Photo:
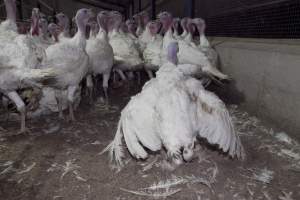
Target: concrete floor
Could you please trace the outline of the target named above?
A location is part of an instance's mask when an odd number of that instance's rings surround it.
[[[172,171],[166,170],[167,165],[160,154],[152,155],[147,161],[136,161],[127,154],[127,165],[119,172],[111,168],[107,154],[99,155],[101,151],[113,138],[121,109],[128,101],[132,94],[136,93],[138,89],[131,90],[131,95],[125,87],[113,90],[111,96],[112,102],[107,110],[99,101],[90,106],[83,103],[76,114],[78,122],[72,124],[65,122],[59,122],[54,115],[39,119],[28,121],[28,126],[31,130],[31,134],[12,136],[18,130],[19,122],[0,122],[1,126],[9,131],[0,133],[0,199],[11,200],[118,200],[159,199],[169,195],[168,199],[177,200],[181,199],[194,200],[213,199],[240,200],[262,199],[271,200],[295,200],[300,199],[300,147],[298,143],[282,133],[274,131],[269,127],[264,126],[259,119],[250,116],[240,108],[232,105],[228,106],[232,115],[248,156],[244,162],[230,159],[213,148],[207,146],[202,142],[197,145],[197,157],[190,163],[186,163]]]

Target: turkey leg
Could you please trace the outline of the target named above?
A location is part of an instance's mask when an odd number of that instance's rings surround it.
[[[18,111],[20,112],[21,116],[21,127],[19,133],[23,133],[26,132],[26,121],[25,123],[26,117],[26,109],[25,104],[16,91],[12,91],[7,94],[7,97],[14,102],[16,106]]]

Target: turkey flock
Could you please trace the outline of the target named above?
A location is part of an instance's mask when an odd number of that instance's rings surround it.
[[[245,155],[239,136],[237,135],[225,104],[213,93],[204,89],[211,81],[228,79],[230,78],[217,69],[217,53],[210,45],[205,35],[205,22],[200,18],[173,18],[169,12],[158,13],[157,20],[151,20],[146,12],[142,12],[125,21],[123,15],[117,11],[102,11],[95,15],[92,10],[83,8],[77,11],[76,15],[72,21],[65,14],[60,13],[55,16],[57,23],[49,23],[45,16],[36,7],[32,11],[30,32],[26,34],[19,34],[16,22],[16,7],[15,0],[4,0],[7,14],[7,19],[0,24],[0,96],[4,109],[11,102],[15,105],[20,115],[21,126],[20,133],[27,132],[25,120],[28,115],[34,117],[57,111],[59,118],[64,119],[63,111],[68,110],[70,120],[75,121],[76,109],[82,96],[83,84],[86,92],[91,99],[95,90],[95,77],[102,75],[104,99],[109,105],[109,82],[112,74],[119,77],[122,84],[133,79],[140,83],[141,71],[145,71],[150,80],[143,86],[142,91],[133,97],[122,111],[114,140],[102,152],[108,151],[111,158],[120,166],[124,165],[123,159],[125,155],[122,144],[123,140],[130,154],[137,159],[146,159],[150,151],[166,150],[168,158],[175,164],[191,161],[194,155],[194,151],[197,138],[205,139],[209,144],[216,145],[221,150],[233,158],[243,159]],[[34,99],[38,105],[34,112],[25,111],[30,104],[24,104],[24,91],[31,91],[29,98]],[[70,30],[70,23],[75,23],[74,29]],[[197,31],[200,38],[193,37]],[[90,31],[87,38],[87,27]],[[38,101],[34,98],[38,94]]]

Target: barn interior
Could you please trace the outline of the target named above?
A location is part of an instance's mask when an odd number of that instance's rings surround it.
[[[94,200],[98,199],[131,200],[145,199],[232,200],[254,200],[258,199],[275,200],[300,200],[300,75],[300,1],[291,0],[129,0],[16,0],[16,19],[18,34],[32,36],[33,8],[37,8],[48,22],[58,24],[57,14],[62,13],[70,19],[70,30],[77,30],[73,19],[79,9],[88,7],[96,15],[102,11],[119,11],[125,20],[134,18],[137,14],[146,12],[153,21],[159,18],[159,13],[167,11],[175,18],[203,19],[206,25],[205,34],[209,42],[209,47],[217,54],[216,67],[230,78],[226,80],[212,77],[205,89],[215,94],[225,103],[236,133],[240,139],[245,152],[245,159],[232,158],[216,145],[210,145],[208,139],[199,138],[195,145],[193,159],[189,162],[184,162],[175,167],[170,164],[166,147],[162,147],[160,151],[154,151],[144,146],[149,156],[145,159],[138,159],[128,151],[123,140],[124,152],[124,166],[121,168],[112,161],[109,152],[102,152],[115,137],[120,119],[128,103],[144,90],[145,84],[152,80],[145,71],[137,75],[125,81],[116,71],[112,70],[109,81],[107,102],[102,86],[103,77],[95,77],[94,83],[95,89],[91,99],[89,94],[87,77],[81,77],[79,99],[75,104],[75,122],[67,116],[69,111],[66,106],[64,119],[58,118],[58,110],[44,114],[36,111],[41,103],[41,94],[36,95],[33,87],[17,90],[26,105],[26,131],[20,132],[20,121],[22,117],[18,108],[7,96],[9,96],[0,85],[0,199],[11,200]],[[0,84],[6,85],[4,59],[5,49],[0,45],[0,68]],[[10,0],[0,0],[0,21],[4,23],[7,17],[5,2]],[[90,24],[86,31],[87,40],[91,39],[92,28]],[[0,25],[0,44],[4,39],[3,30]],[[192,37],[197,41],[200,36],[196,30]],[[183,33],[183,29],[179,27],[179,34]]]

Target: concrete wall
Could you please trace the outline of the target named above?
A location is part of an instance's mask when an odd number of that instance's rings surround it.
[[[233,97],[239,97],[240,103],[246,107],[250,112],[270,121],[280,128],[284,129],[300,141],[300,42],[293,40],[272,40],[244,39],[212,38],[212,44],[216,44],[216,49],[220,56],[220,62],[222,70],[233,78],[229,88],[232,90],[226,93],[234,96]]]

